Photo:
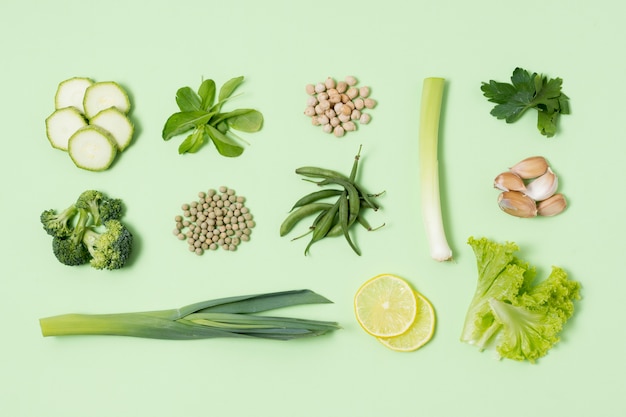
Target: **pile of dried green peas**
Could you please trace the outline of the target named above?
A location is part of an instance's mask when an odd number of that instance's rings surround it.
[[[295,172],[321,187],[328,186],[340,186],[340,189],[332,188],[327,188],[310,193],[297,201],[292,208],[290,213],[280,226],[280,235],[283,236],[289,233],[301,220],[317,213],[317,216],[305,234],[294,238],[295,240],[311,233],[312,237],[305,249],[305,256],[309,251],[310,247],[315,243],[326,237],[334,237],[343,235],[350,246],[356,254],[361,255],[361,251],[350,236],[349,229],[353,224],[358,223],[369,231],[375,230],[382,226],[373,229],[363,215],[363,210],[368,208],[378,211],[379,205],[373,200],[383,193],[373,194],[366,193],[362,186],[356,182],[356,178],[361,148],[359,148],[359,152],[355,156],[351,172],[349,177],[330,169],[308,166],[297,168]],[[338,197],[335,203],[322,202],[322,200],[333,197]],[[316,178],[320,181],[314,181],[309,178]]]

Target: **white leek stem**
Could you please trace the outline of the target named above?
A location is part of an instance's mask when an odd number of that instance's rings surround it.
[[[422,216],[429,243],[431,257],[439,262],[452,259],[452,252],[448,244],[444,230],[441,210],[437,151],[438,147],[438,132],[445,79],[441,78],[432,77],[424,79],[421,105],[419,139],[419,151],[421,202]]]

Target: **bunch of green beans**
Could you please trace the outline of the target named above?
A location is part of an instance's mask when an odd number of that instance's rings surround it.
[[[373,194],[366,193],[362,186],[356,182],[356,178],[361,150],[361,146],[354,160],[350,174],[346,176],[336,171],[323,168],[308,166],[297,168],[295,172],[300,175],[304,176],[307,181],[315,183],[320,187],[327,187],[304,196],[295,203],[289,214],[280,226],[280,236],[286,236],[301,220],[317,214],[307,232],[293,239],[295,240],[312,233],[311,239],[305,249],[305,256],[312,245],[326,237],[334,237],[343,235],[350,246],[356,254],[361,255],[361,251],[350,236],[350,229],[356,222],[369,231],[375,230],[383,226],[372,228],[363,215],[365,209],[379,210],[379,205],[373,200],[383,193]],[[334,203],[324,201],[333,197],[337,198]]]

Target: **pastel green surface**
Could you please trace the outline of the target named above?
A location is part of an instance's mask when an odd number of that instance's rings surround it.
[[[291,1],[171,2],[4,0],[0,6],[3,147],[0,156],[2,187],[1,314],[4,320],[0,364],[0,407],[5,415],[61,417],[128,415],[154,417],[193,414],[278,416],[357,416],[380,415],[467,416],[590,415],[619,411],[626,390],[624,293],[622,197],[612,184],[623,177],[624,144],[621,112],[626,62],[623,52],[625,5],[617,0],[512,2],[489,0],[295,2]],[[500,360],[458,341],[465,313],[476,284],[475,260],[466,240],[471,235],[520,244],[520,257],[536,265],[543,276],[556,264],[583,283],[582,301],[556,347],[535,365]],[[344,329],[318,339],[288,342],[219,339],[179,342],[110,337],[42,338],[38,318],[70,312],[99,313],[168,309],[206,299],[309,287],[336,303],[289,309],[291,315],[340,322]],[[57,83],[74,75],[119,82],[130,93],[135,139],[106,173],[77,170],[67,154],[49,147],[43,121],[53,110]],[[358,258],[341,238],[317,243],[304,258],[304,242],[279,237],[278,228],[292,204],[314,188],[293,174],[297,166],[317,165],[349,172],[353,156],[362,143],[362,181],[371,191],[387,190],[380,201],[384,209],[367,217],[371,224],[387,223],[380,231],[355,235],[364,256]],[[56,261],[37,217],[44,208],[62,208],[86,188],[100,189],[127,202],[127,222],[137,236],[136,256],[128,269],[113,272],[66,267]],[[244,136],[251,144],[240,158],[224,159],[210,145],[196,154],[181,156],[176,151],[182,137],[163,142],[160,132],[167,117],[176,110],[175,91],[185,85],[195,88],[208,77],[220,84],[238,74],[247,77],[231,106],[257,108],[266,116],[262,131]],[[439,319],[434,339],[416,353],[393,353],[362,331],[353,316],[352,297],[363,281],[386,271],[406,278],[432,301]],[[441,130],[441,177],[444,215],[455,260],[441,265],[429,258],[418,203],[417,131],[422,80],[430,75],[448,79]],[[250,240],[235,253],[220,251],[197,257],[170,233],[181,203],[194,199],[198,191],[226,184],[244,196],[258,223]],[[480,81],[506,80],[516,66],[564,78],[564,92],[571,98],[572,114],[562,118],[559,132],[552,140],[540,136],[530,113],[511,126],[488,115],[491,105],[480,95]],[[533,154],[548,157],[571,206],[555,218],[516,219],[499,211],[492,182],[497,173]],[[340,139],[324,134],[303,115],[306,83],[355,74],[379,102],[370,124]]]

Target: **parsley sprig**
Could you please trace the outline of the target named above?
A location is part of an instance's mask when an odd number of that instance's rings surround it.
[[[240,142],[246,142],[231,130],[250,133],[259,131],[263,123],[263,116],[259,111],[246,108],[223,112],[222,108],[225,102],[232,98],[232,94],[243,81],[244,77],[240,76],[231,79],[222,85],[215,101],[217,90],[215,80],[207,79],[202,82],[197,92],[189,87],[181,87],[176,94],[176,103],[181,111],[171,115],[166,122],[162,132],[162,138],[167,141],[174,137],[191,131],[178,148],[179,154],[190,153],[195,153],[206,143],[213,142],[218,152],[223,156],[234,157],[241,155],[244,149]]]
[[[557,128],[557,122],[559,114],[570,114],[569,99],[561,90],[562,86],[562,78],[551,79],[545,76],[530,72],[518,67],[513,72],[510,83],[504,83],[491,80],[487,83],[483,82],[481,88],[483,94],[490,102],[497,103],[490,113],[498,119],[503,119],[508,123],[512,123],[519,119],[528,109],[535,108],[538,112],[538,118],[537,127],[541,134],[550,137],[555,135]]]

